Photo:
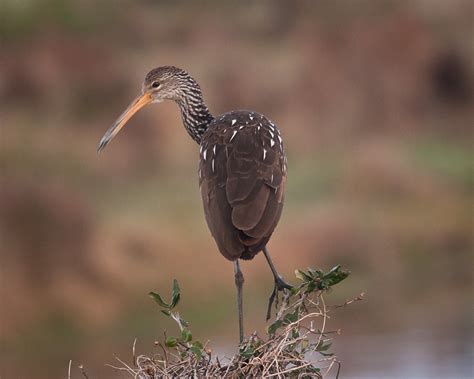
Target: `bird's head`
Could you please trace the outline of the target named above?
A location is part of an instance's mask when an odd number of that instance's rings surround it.
[[[186,71],[173,66],[163,66],[151,70],[145,77],[142,87],[141,93],[118,118],[115,122],[106,132],[99,143],[98,150],[99,152],[104,149],[107,145],[123,127],[133,115],[146,105],[153,103],[158,103],[164,100],[170,100],[179,101],[189,89],[200,90],[198,85]]]

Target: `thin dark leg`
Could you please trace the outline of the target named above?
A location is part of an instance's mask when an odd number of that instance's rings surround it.
[[[264,247],[263,250],[266,259],[269,265],[274,277],[275,283],[274,288],[270,296],[267,311],[266,320],[269,320],[271,316],[271,308],[278,292],[278,291],[282,291],[285,289],[292,289],[292,286],[286,283],[281,276],[277,271],[275,267],[268,251],[266,247]]]
[[[235,282],[237,289],[237,303],[238,307],[239,327],[239,340],[241,344],[244,338],[243,321],[243,314],[242,295],[242,291],[244,280],[243,274],[240,269],[240,265],[238,259],[234,263]]]

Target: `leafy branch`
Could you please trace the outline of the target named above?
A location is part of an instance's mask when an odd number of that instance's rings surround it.
[[[162,313],[176,322],[181,333],[176,336],[165,336],[164,346],[158,342],[164,352],[151,357],[141,355],[134,359],[135,367],[131,367],[120,361],[124,365],[118,369],[127,371],[136,378],[147,379],[166,377],[227,377],[231,378],[252,377],[323,377],[336,368],[336,378],[339,374],[340,364],[337,358],[331,350],[332,339],[340,330],[328,331],[325,324],[329,313],[333,310],[362,300],[363,294],[342,304],[330,307],[325,304],[324,295],[334,286],[348,277],[349,272],[337,266],[327,272],[310,268],[306,270],[296,270],[295,275],[301,282],[291,290],[285,290],[281,303],[277,308],[276,317],[267,327],[266,336],[262,338],[255,332],[239,346],[239,352],[231,358],[213,357],[210,350],[199,341],[194,340],[188,323],[182,318],[176,309],[181,297],[179,283],[174,279],[170,301],[166,303],[161,295],[155,292],[150,292],[150,296],[159,306]],[[316,353],[320,358],[311,358]]]
[[[188,322],[183,319],[178,312],[172,310],[178,305],[180,298],[180,288],[177,280],[174,278],[170,304],[166,303],[158,293],[154,292],[149,293],[150,297],[162,308],[161,312],[165,315],[172,318],[177,323],[181,333],[178,337],[168,336],[165,341],[165,346],[169,348],[176,348],[179,352],[180,357],[183,358],[193,353],[198,359],[202,357],[203,353],[203,346],[201,342],[197,341],[192,341],[193,338],[189,326]]]

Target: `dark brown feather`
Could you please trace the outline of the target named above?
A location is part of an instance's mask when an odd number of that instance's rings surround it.
[[[265,185],[260,185],[257,194],[247,201],[244,201],[240,204],[234,207],[232,213],[232,224],[238,229],[244,231],[244,232],[253,228],[262,220],[262,216],[266,208],[271,189]]]
[[[260,114],[244,111],[236,111],[225,114],[212,122],[202,138],[201,144],[199,172],[201,193],[208,226],[222,254],[229,259],[250,259],[262,249],[270,238],[279,220],[282,211],[286,176],[286,160],[280,135],[277,128],[270,121]]]

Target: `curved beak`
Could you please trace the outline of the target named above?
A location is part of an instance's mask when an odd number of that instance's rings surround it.
[[[146,105],[151,103],[152,101],[151,95],[149,93],[145,93],[135,99],[129,106],[118,118],[115,122],[106,132],[100,141],[98,148],[98,152],[101,152],[107,145],[118,133],[133,115]]]

